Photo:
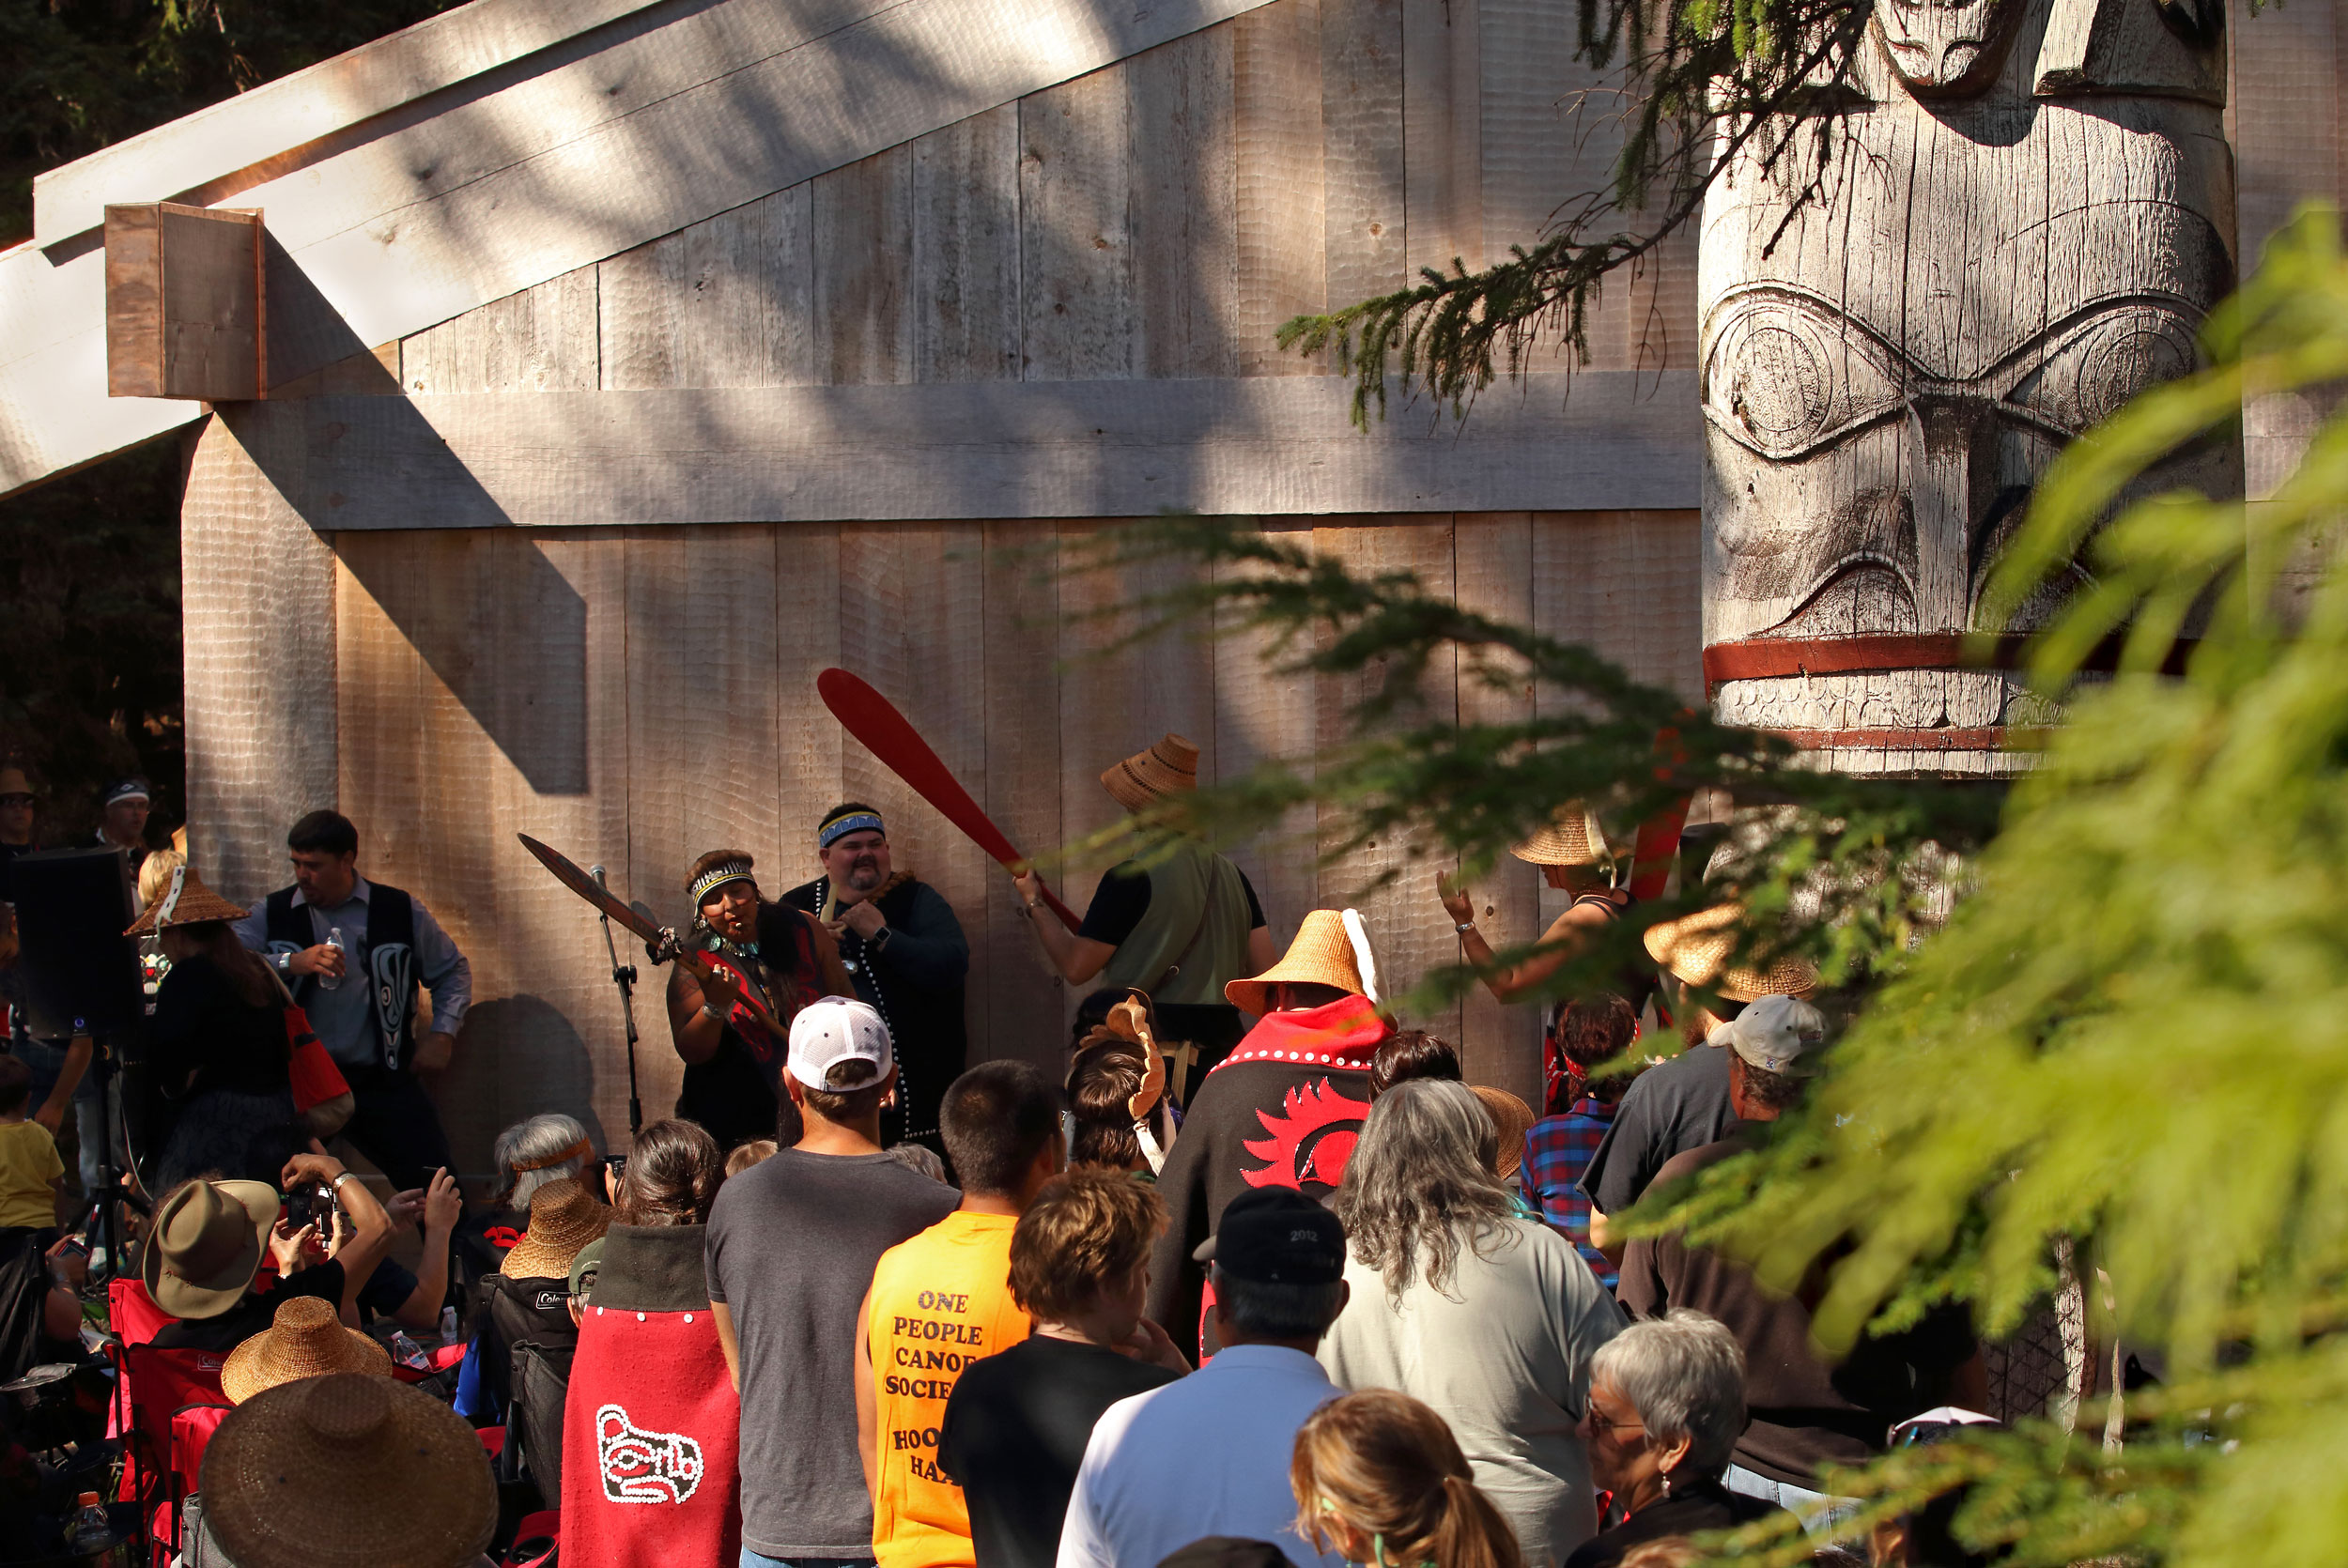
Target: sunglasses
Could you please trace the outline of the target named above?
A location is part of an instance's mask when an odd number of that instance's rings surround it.
[[[35,797],[29,793],[0,794],[0,808],[30,808],[35,803]]]

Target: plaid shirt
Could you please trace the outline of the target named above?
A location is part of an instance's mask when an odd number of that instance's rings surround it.
[[[1570,1238],[1602,1285],[1611,1293],[1616,1286],[1617,1269],[1589,1240],[1589,1202],[1577,1186],[1616,1114],[1616,1105],[1583,1097],[1574,1102],[1568,1114],[1543,1118],[1528,1129],[1523,1161],[1523,1187],[1548,1222]]]

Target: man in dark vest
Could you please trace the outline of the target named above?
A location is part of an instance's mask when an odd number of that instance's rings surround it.
[[[1196,1068],[1171,1087],[1180,1099],[1197,1091],[1202,1074],[1223,1060],[1244,1033],[1244,1019],[1224,994],[1228,983],[1272,967],[1274,941],[1253,886],[1232,862],[1194,838],[1181,836],[1143,858],[1121,862],[1103,875],[1077,931],[1072,933],[1043,905],[1041,883],[1032,872],[1013,875],[1026,915],[1049,961],[1069,985],[1139,989],[1151,998],[1164,1042],[1196,1046]],[[1197,747],[1180,735],[1168,734],[1152,746],[1109,768],[1100,776],[1106,792],[1130,813],[1162,826],[1197,787]]]
[[[969,958],[968,942],[950,904],[935,888],[894,868],[884,822],[877,810],[860,803],[843,803],[826,815],[815,835],[823,875],[784,894],[783,902],[815,916],[834,936],[857,996],[879,1011],[889,1030],[899,1071],[896,1110],[883,1114],[884,1143],[913,1140],[944,1154],[939,1133],[939,1106],[945,1090],[965,1067],[966,1041],[964,991]]]
[[[295,879],[235,926],[246,947],[268,955],[352,1090],[356,1109],[341,1133],[388,1176],[394,1191],[426,1187],[436,1168],[454,1168],[446,1134],[419,1074],[437,1075],[450,1066],[458,1029],[472,1000],[469,961],[422,903],[405,891],[367,881],[355,870],[359,838],[353,823],[336,812],[319,809],[298,820],[287,836]],[[434,1006],[427,1031],[415,1028],[419,984],[429,990]]]

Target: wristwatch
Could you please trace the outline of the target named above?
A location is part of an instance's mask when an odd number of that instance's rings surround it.
[[[1477,924],[1472,919],[1464,922],[1459,922],[1455,924],[1455,932],[1463,935],[1475,930]]]

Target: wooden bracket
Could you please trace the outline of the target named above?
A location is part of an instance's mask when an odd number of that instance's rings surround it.
[[[104,222],[108,392],[111,396],[196,399],[217,403],[258,400],[267,397],[263,220],[260,210],[209,208],[166,202],[107,205]]]

